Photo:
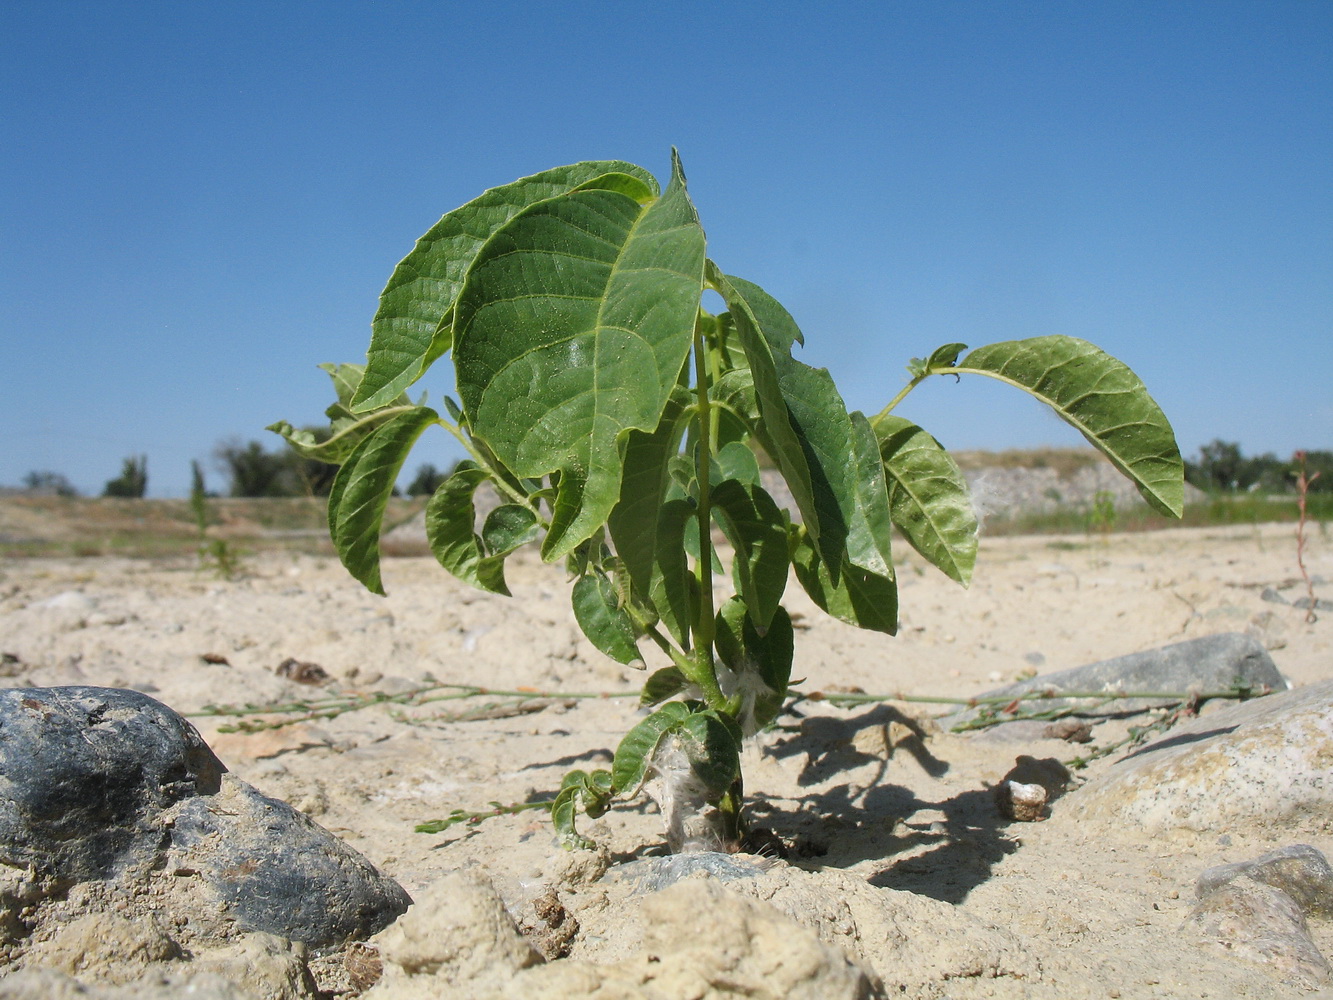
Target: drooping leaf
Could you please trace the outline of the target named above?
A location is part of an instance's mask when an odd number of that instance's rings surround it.
[[[737,411],[751,416],[751,430],[778,466],[791,491],[802,517],[817,536],[820,526],[805,451],[789,416],[777,371],[777,355],[787,353],[798,334],[776,324],[773,330],[764,330],[746,298],[730,278],[709,260],[706,273],[708,284],[724,298],[730,310],[728,318],[745,353],[749,371],[734,370],[725,374],[714,388],[719,397],[728,401],[735,398]]]
[[[668,501],[660,509],[655,537],[655,551],[649,590],[651,602],[661,621],[683,649],[690,649],[690,634],[699,598],[697,581],[687,563],[685,542],[686,532],[695,522],[695,503],[689,499],[682,498]]]
[[[441,565],[459,579],[480,589],[509,596],[504,576],[504,558],[520,546],[536,539],[539,533],[536,515],[528,508],[512,504],[499,506],[488,515],[481,537],[474,530],[476,515],[474,496],[476,489],[489,478],[488,473],[469,460],[459,463],[449,478],[437,489],[428,502],[425,513],[427,539],[433,553]]]
[[[572,599],[576,619],[585,636],[604,654],[621,663],[642,667],[642,659],[636,644],[633,620],[620,602],[613,583],[601,572],[593,572],[580,578],[574,585]]]
[[[893,520],[916,551],[951,578],[965,586],[969,583],[976,558],[978,527],[965,477],[948,452],[926,431],[906,419],[890,414],[880,419],[874,426],[889,488],[890,509]]]
[[[712,492],[715,518],[733,547],[734,553],[733,567],[738,591],[744,598],[755,627],[761,632],[767,629],[785,590],[790,568],[786,517],[766,491],[760,486],[729,479],[718,484]]]
[[[483,524],[482,537],[487,552],[494,556],[506,556],[521,546],[537,540],[540,534],[537,516],[532,509],[518,504],[501,504],[488,514]]]
[[[799,341],[800,331],[790,314],[760,287],[733,276],[718,276],[710,272],[709,279],[727,300],[750,359],[760,413],[757,437],[779,464],[826,566],[831,566],[834,580],[844,561],[883,578],[893,575],[888,556],[890,541],[887,494],[877,456],[871,463],[865,440],[869,428],[857,427],[826,369],[813,369],[790,356],[791,345]],[[800,448],[800,462],[792,455],[782,456],[791,447],[773,437],[770,427],[778,422],[765,398],[755,359],[764,367],[770,364],[787,418],[786,424]],[[768,348],[752,350],[744,331],[753,320]]]
[[[799,583],[820,608],[838,619],[861,628],[896,634],[898,623],[897,588],[894,578],[881,576],[851,565],[845,558],[836,576],[830,573],[819,552],[802,525],[793,527],[792,562]]]
[[[612,766],[613,784],[618,795],[631,796],[639,790],[643,783],[654,752],[665,733],[675,727],[691,714],[691,708],[683,702],[668,702],[634,726],[621,741],[615,753]]]
[[[616,190],[579,190],[528,206],[493,234],[477,255],[457,302],[455,357],[459,391],[474,435],[485,440],[504,466],[526,479],[560,474],[542,556],[550,562],[566,554],[603,524],[620,495],[622,437],[631,430],[655,431],[690,348],[702,285],[704,237],[677,161],[673,163],[673,178],[664,196],[646,206]]]
[[[724,664],[732,673],[734,690],[726,690],[727,694],[740,693],[742,701],[738,718],[745,734],[754,734],[779,715],[788,688],[794,653],[794,633],[790,617],[784,608],[778,607],[767,631],[762,636],[754,626],[743,600],[733,597],[724,603],[717,616],[716,648]]]
[[[657,196],[656,180],[640,167],[618,161],[593,161],[555,168],[493,189],[442,217],[416,244],[413,250],[397,265],[380,297],[380,305],[373,321],[367,369],[349,406],[358,410],[381,406],[416,380],[431,363],[450,349],[452,338],[451,311],[469,267],[488,238],[524,208],[596,180],[649,197]]]
[[[993,344],[973,350],[952,371],[986,375],[1019,387],[1049,405],[1063,419],[1076,428],[1124,474],[1131,479],[1150,506],[1163,513],[1180,518],[1183,510],[1183,464],[1168,420],[1141,381],[1126,365],[1086,341],[1064,336],[1048,336]]]
[[[410,449],[424,430],[438,419],[438,414],[428,407],[418,407],[394,416],[359,443],[338,471],[329,496],[328,517],[331,538],[340,559],[351,575],[374,593],[383,594],[379,565],[379,534],[385,509],[396,479]]]
[[[680,419],[691,401],[688,392],[678,385],[672,392],[657,428],[653,432],[629,431],[625,444],[620,498],[608,517],[608,528],[617,553],[624,564],[635,592],[645,598],[650,594],[657,556],[657,530],[661,507],[666,498],[669,477],[666,471],[668,460],[678,451],[681,434]]]

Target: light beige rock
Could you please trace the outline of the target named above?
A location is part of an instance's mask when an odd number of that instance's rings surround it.
[[[1066,807],[1078,821],[1120,824],[1152,832],[1182,828],[1200,832],[1221,831],[1237,827],[1291,829],[1309,822],[1322,826],[1333,808],[1333,681],[1326,681],[1208,714],[1150,743],[1069,797]]]
[[[1265,969],[1284,982],[1309,989],[1325,984],[1329,979],[1330,965],[1311,938],[1308,926],[1299,906],[1282,890],[1242,876],[1205,896],[1190,914],[1182,928],[1182,933],[1234,958]]]
[[[451,988],[462,983],[476,995],[488,982],[504,982],[522,968],[541,962],[541,957],[520,934],[491,883],[480,875],[455,871],[429,886],[398,921],[375,938],[384,967],[383,977],[365,996],[380,998],[401,998],[417,996],[452,996]]]
[[[769,905],[734,894],[710,879],[690,879],[643,898],[638,919],[643,930],[642,948],[627,959],[612,965],[572,962],[554,963],[522,972],[496,996],[522,996],[611,1000],[657,1000],[681,997],[714,1000],[743,997],[752,1000],[860,1000],[880,995],[872,976],[843,952]]]

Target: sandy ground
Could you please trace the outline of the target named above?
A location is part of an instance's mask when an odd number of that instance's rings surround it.
[[[1031,961],[1025,974],[973,975],[917,986],[916,995],[970,997],[1259,997],[1296,995],[1264,974],[1186,943],[1176,932],[1192,905],[1195,878],[1208,865],[1247,859],[1292,842],[1311,843],[1333,858],[1333,826],[1327,816],[1290,830],[1231,830],[1150,838],[1133,829],[1081,828],[1055,808],[1045,823],[1010,823],[998,816],[988,791],[1023,753],[1068,760],[1123,734],[1123,724],[1097,727],[1094,744],[939,733],[895,748],[891,720],[921,720],[946,708],[905,702],[843,709],[808,701],[746,750],[746,780],[755,822],[782,837],[801,869],[850,873],[877,887],[925,895],[1017,936]],[[295,555],[251,556],[238,580],[212,580],[189,561],[9,560],[0,563],[0,682],[10,686],[92,684],[137,688],[192,716],[213,704],[268,703],[347,692],[399,692],[434,681],[565,694],[632,692],[643,676],[597,655],[576,629],[562,572],[521,554],[510,562],[511,599],[469,591],[425,558],[386,562],[387,599],[370,595],[329,559]],[[1290,601],[1302,596],[1291,525],[1089,537],[985,540],[972,589],[963,591],[910,553],[899,559],[903,627],[897,637],[859,632],[823,616],[793,584],[786,601],[798,624],[795,673],[804,692],[857,688],[873,693],[964,698],[1009,681],[1216,632],[1246,631],[1258,636],[1293,686],[1333,677],[1333,613],[1306,624],[1303,611],[1261,596],[1270,587]],[[254,734],[219,732],[219,718],[192,719],[230,769],[265,792],[287,800],[348,841],[415,894],[448,871],[470,866],[489,875],[507,899],[521,900],[559,852],[542,811],[508,815],[430,835],[413,832],[418,822],[554,791],[568,768],[603,766],[637,712],[632,698],[557,699],[541,712],[460,722],[448,716],[485,701],[439,701],[410,709],[384,706]],[[662,832],[654,806],[640,800],[584,826],[619,862],[661,851]],[[1316,528],[1305,558],[1322,597],[1333,597],[1332,544]],[[287,658],[320,665],[329,679],[321,686],[302,685],[275,672]],[[1333,926],[1315,922],[1312,931],[1325,954],[1333,954]],[[573,954],[597,958],[596,941],[576,940]]]

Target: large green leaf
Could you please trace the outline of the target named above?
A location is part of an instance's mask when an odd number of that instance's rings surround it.
[[[438,414],[428,407],[416,407],[389,420],[360,442],[337,473],[329,496],[328,515],[331,538],[340,559],[352,576],[374,593],[383,594],[379,565],[379,535],[384,511],[401,467],[413,444],[427,427],[438,421]]]
[[[901,417],[886,414],[874,426],[889,488],[890,509],[893,520],[913,547],[925,558],[959,583],[968,584],[976,560],[978,527],[965,477],[948,452],[922,428]]]
[[[616,190],[579,190],[529,206],[500,228],[478,253],[456,304],[454,352],[459,391],[474,435],[486,441],[502,464],[522,478],[558,474],[558,486],[542,556],[549,561],[565,555],[602,525],[620,496],[622,441],[629,430],[655,431],[690,348],[703,280],[704,238],[678,162],[673,160],[673,180],[662,197],[646,206]]]
[[[715,517],[734,549],[733,567],[738,592],[743,596],[754,625],[761,634],[768,628],[785,590],[790,568],[786,517],[766,491],[759,486],[728,479],[718,484],[712,492]]]
[[[737,412],[750,418],[752,431],[782,472],[804,521],[817,536],[821,528],[805,450],[790,418],[778,376],[777,357],[789,351],[793,339],[783,338],[791,332],[776,325],[771,329],[764,329],[746,297],[730,277],[724,274],[712,261],[708,261],[706,274],[710,286],[724,298],[730,310],[727,320],[742,345],[748,365],[748,372],[733,370],[724,375],[713,388],[720,400],[731,403]]]
[[[640,167],[619,161],[592,161],[555,168],[490,190],[441,218],[416,244],[413,250],[396,266],[382,294],[373,322],[367,369],[349,406],[358,410],[382,406],[418,378],[429,365],[449,349],[452,339],[452,309],[467,272],[481,247],[492,234],[528,206],[599,180],[606,186],[638,187],[634,194],[653,198],[658,191],[655,179]]]
[[[800,331],[790,314],[760,287],[733,276],[718,277],[710,272],[710,282],[721,285],[751,364],[761,421],[756,430],[762,443],[779,464],[826,566],[832,566],[834,579],[844,561],[882,578],[892,576],[887,491],[875,448],[869,448],[870,432],[862,417],[852,418],[826,369],[815,369],[789,356],[792,345],[800,341]],[[766,403],[760,370],[770,365],[786,416],[782,422],[771,412],[775,404]],[[772,435],[773,426],[789,427],[800,451],[800,459],[789,453],[791,446]],[[752,349],[745,328],[754,321],[768,349]]]
[[[796,576],[802,587],[820,608],[842,621],[863,628],[895,635],[898,625],[897,587],[894,578],[881,576],[851,565],[846,558],[835,574],[830,572],[817,547],[803,526],[793,526],[792,563]]]
[[[636,644],[633,621],[620,602],[614,586],[604,574],[594,571],[580,578],[574,585],[572,599],[576,619],[585,636],[604,654],[619,662],[634,666],[642,666],[642,659]]]
[[[993,344],[973,350],[948,372],[981,374],[1015,385],[1048,404],[1063,419],[1076,428],[1124,474],[1132,480],[1145,500],[1160,512],[1180,518],[1183,510],[1183,465],[1173,431],[1165,416],[1140,379],[1126,365],[1086,341],[1064,336],[1047,336]]]

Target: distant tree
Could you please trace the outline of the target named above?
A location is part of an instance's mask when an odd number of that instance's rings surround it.
[[[426,463],[419,467],[414,478],[406,489],[406,495],[413,497],[433,494],[438,488],[451,474],[452,470],[443,472],[439,470],[432,464]]]
[[[1248,484],[1242,482],[1245,461],[1237,443],[1216,439],[1200,448],[1197,462],[1186,462],[1186,477],[1189,482],[1203,490],[1214,491],[1229,491],[1243,488]]]
[[[297,495],[303,491],[298,488],[287,451],[267,452],[260,442],[252,440],[243,444],[238,441],[225,442],[217,447],[216,454],[219,463],[229,478],[229,494],[234,497],[272,497]]]
[[[63,474],[47,470],[38,470],[30,472],[24,477],[23,484],[26,490],[33,493],[71,497],[75,497],[79,495],[78,491]]]
[[[221,443],[216,450],[217,461],[229,479],[229,495],[236,497],[324,496],[329,493],[337,470],[336,466],[304,458],[286,444],[276,451],[268,452],[259,441],[252,440],[242,444],[238,439]]]
[[[145,495],[147,482],[146,455],[126,457],[123,461],[123,468],[120,476],[107,482],[104,489],[103,497],[141,498]]]

